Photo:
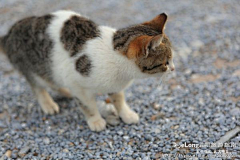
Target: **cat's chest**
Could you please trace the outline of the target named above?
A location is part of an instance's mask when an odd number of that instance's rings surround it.
[[[126,80],[116,77],[118,76],[113,74],[111,75],[105,75],[101,77],[95,78],[93,80],[95,85],[93,85],[93,83],[90,84],[93,91],[94,92],[104,94],[112,93],[116,93],[121,91],[126,88],[132,84],[133,80]]]
[[[112,85],[108,85],[107,90],[103,93],[107,94],[105,93],[116,93],[121,91],[128,87],[132,84],[133,80],[129,81],[115,81],[117,82],[110,84]]]

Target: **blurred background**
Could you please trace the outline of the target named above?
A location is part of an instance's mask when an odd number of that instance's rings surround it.
[[[135,126],[129,126],[122,123],[115,127],[108,126],[107,130],[98,134],[90,132],[82,115],[72,100],[60,99],[55,100],[61,105],[61,113],[55,116],[45,116],[40,110],[25,79],[14,72],[5,58],[0,53],[0,157],[10,151],[12,157],[29,158],[35,157],[40,158],[52,157],[57,158],[79,158],[83,157],[112,158],[129,157],[135,159],[147,157],[153,159],[161,158],[165,154],[173,154],[178,153],[196,155],[196,148],[176,148],[172,144],[217,142],[222,136],[227,135],[227,142],[238,143],[238,148],[230,147],[220,148],[231,153],[239,158],[239,143],[240,137],[239,133],[240,103],[240,0],[184,0],[180,1],[170,0],[130,0],[126,1],[106,0],[70,0],[66,1],[60,0],[0,0],[0,35],[4,35],[15,22],[25,17],[35,15],[41,15],[61,9],[67,9],[76,11],[102,25],[120,28],[150,20],[164,11],[169,17],[165,31],[172,42],[175,53],[175,60],[176,71],[167,77],[164,84],[160,85],[160,79],[153,79],[137,80],[126,92],[126,98],[131,107],[140,114],[141,120],[140,124]],[[236,129],[233,135],[228,135],[229,131]],[[201,148],[203,151],[210,148]]]

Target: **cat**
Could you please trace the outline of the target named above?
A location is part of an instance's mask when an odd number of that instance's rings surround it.
[[[137,113],[131,109],[125,100],[124,89],[130,85],[134,79],[138,79],[152,77],[160,77],[169,72],[174,70],[171,42],[164,32],[164,28],[167,20],[167,15],[164,13],[158,15],[152,20],[139,24],[117,30],[106,26],[99,26],[91,20],[73,11],[60,10],[43,16],[34,16],[23,19],[14,24],[6,35],[0,38],[0,47],[11,63],[26,79],[29,83],[44,113],[49,114],[59,113],[59,107],[46,90],[47,87],[55,90],[68,97],[72,97],[81,103],[80,108],[86,119],[88,125],[92,131],[100,131],[106,129],[106,122],[100,114],[97,108],[95,97],[99,93],[104,94],[108,94],[120,117],[126,124],[139,123],[139,117]]]

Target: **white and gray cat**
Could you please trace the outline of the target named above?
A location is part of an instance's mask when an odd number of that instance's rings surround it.
[[[66,96],[73,97],[81,102],[81,109],[91,130],[98,131],[105,129],[106,123],[98,111],[95,98],[96,94],[109,94],[110,98],[116,109],[121,119],[127,124],[138,123],[139,117],[137,113],[130,109],[125,99],[123,90],[131,84],[132,80],[137,79],[151,77],[160,77],[169,71],[174,71],[173,57],[171,49],[171,44],[168,38],[163,32],[165,24],[167,20],[167,15],[163,13],[157,16],[152,20],[136,25],[117,30],[106,26],[100,26],[87,18],[83,17],[79,14],[71,11],[59,11],[39,17],[33,16],[17,22],[10,30],[6,36],[0,38],[0,48],[7,56],[13,66],[23,74],[31,86],[43,111],[47,114],[53,114],[59,111],[59,107],[46,90],[47,87],[54,89]]]

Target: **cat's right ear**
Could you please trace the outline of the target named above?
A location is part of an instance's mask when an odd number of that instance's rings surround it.
[[[151,49],[154,50],[161,44],[159,43],[162,43],[163,38],[163,34],[155,36],[153,38],[149,40],[149,41],[145,47],[145,53],[146,51],[145,56],[146,57],[148,57],[149,53]]]
[[[149,26],[151,27],[158,31],[158,32],[163,33],[165,24],[166,24],[167,19],[167,15],[164,13],[162,13],[160,14],[150,21],[148,21],[142,24],[145,25]]]

